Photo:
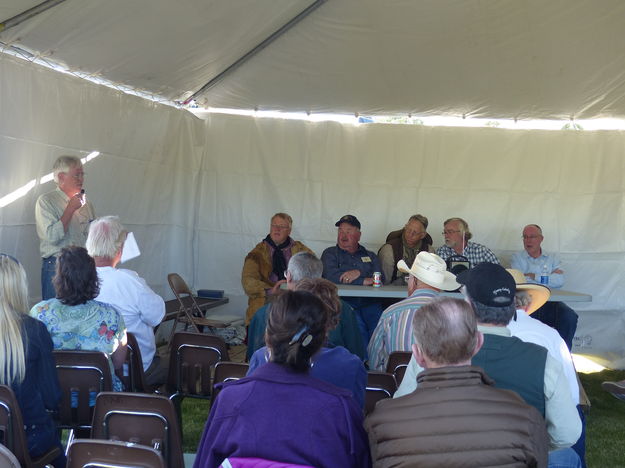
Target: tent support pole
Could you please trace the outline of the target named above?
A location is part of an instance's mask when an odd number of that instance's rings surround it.
[[[207,83],[185,100],[181,105],[186,105],[200,95],[204,93],[213,87],[240,66],[290,29],[323,4],[327,0],[316,0],[310,5],[253,48],[238,59],[224,70],[214,77]]]
[[[45,0],[45,1],[19,14],[0,23],[0,31],[3,31],[17,25],[65,1],[66,0]]]

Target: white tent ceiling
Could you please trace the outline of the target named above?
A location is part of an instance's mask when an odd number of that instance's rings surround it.
[[[490,118],[585,119],[603,117],[625,118],[625,2],[618,0],[326,0],[273,41],[226,74],[221,74],[315,2],[311,0],[65,0],[44,12],[0,32],[3,47],[16,47],[78,71],[175,101],[184,101],[217,77],[216,84],[195,97],[204,106],[251,109],[372,114],[459,115]],[[29,0],[0,0],[0,21],[4,21],[42,2]]]

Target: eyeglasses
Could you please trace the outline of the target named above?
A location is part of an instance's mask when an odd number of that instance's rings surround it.
[[[418,231],[406,230],[405,233],[409,235],[424,235],[425,233],[425,231]]]
[[[283,225],[271,224],[271,228],[282,230],[289,229],[289,226],[287,225]]]
[[[445,230],[441,233],[444,235],[449,235],[461,232],[460,230]]]
[[[66,175],[76,180],[83,179],[85,179],[84,178],[86,174],[85,172],[82,172],[72,175],[66,172],[65,173]]]
[[[542,236],[536,235],[523,235],[522,238],[523,240],[534,239],[540,238]]]

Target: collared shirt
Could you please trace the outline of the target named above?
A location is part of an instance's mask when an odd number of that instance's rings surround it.
[[[84,247],[87,238],[90,222],[96,218],[92,203],[87,200],[85,204],[74,212],[68,226],[66,233],[61,218],[69,201],[70,197],[57,187],[54,191],[41,195],[36,202],[35,212],[37,233],[40,240],[40,253],[42,258],[58,255],[64,247],[75,245]]]
[[[481,244],[468,241],[463,251],[462,255],[468,259],[471,264],[471,269],[479,263],[490,262],[488,263],[500,264],[499,260],[489,248]],[[458,255],[454,249],[446,245],[443,245],[437,249],[437,255],[441,257],[444,260],[453,255]]]
[[[548,353],[545,364],[544,390],[545,402],[545,419],[550,439],[550,450],[569,447],[577,441],[581,433],[581,421],[575,405],[571,397],[570,389],[561,364]],[[417,388],[417,375],[425,369],[420,367],[412,356],[401,384],[395,394],[394,398],[409,394]],[[482,333],[503,336],[512,336],[509,328],[493,326],[491,327],[477,326]]]
[[[380,272],[382,275],[382,282],[384,282],[384,276],[379,259],[373,252],[366,250],[360,243],[356,252],[352,254],[340,248],[338,245],[325,249],[321,257],[323,265],[323,277],[335,283],[340,283],[339,279],[342,273],[355,269],[360,271],[361,275],[350,284],[358,285],[362,285],[365,278],[371,278],[374,272]]]
[[[369,364],[371,369],[385,371],[389,354],[395,351],[410,351],[414,340],[412,323],[415,312],[422,306],[430,302],[438,296],[437,292],[431,289],[417,289],[407,298],[387,308],[383,313],[373,333],[368,346]]]
[[[516,269],[524,273],[532,273],[536,276],[534,280],[526,276],[526,281],[531,283],[540,284],[540,278],[542,274],[544,265],[549,273],[548,286],[551,288],[561,288],[564,284],[565,279],[564,274],[552,273],[555,270],[561,268],[561,262],[558,256],[554,254],[548,254],[542,250],[540,256],[536,258],[531,257],[525,250],[514,253],[511,259],[511,268]]]
[[[579,386],[576,373],[571,355],[566,344],[557,331],[549,326],[530,316],[522,309],[516,310],[516,320],[513,318],[507,326],[513,336],[517,337],[523,341],[533,343],[542,346],[547,349],[548,353],[561,364],[570,389],[573,402],[577,405],[579,404]]]
[[[165,314],[165,307],[164,300],[151,289],[144,280],[135,271],[106,267],[96,267],[101,286],[99,294],[94,300],[113,305],[123,317],[127,330],[135,335],[141,352],[144,370],[147,370],[152,362],[156,349],[153,327],[160,323]]]

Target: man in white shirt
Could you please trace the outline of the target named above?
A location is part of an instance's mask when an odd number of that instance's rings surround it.
[[[146,381],[149,386],[157,386],[166,382],[167,376],[167,363],[157,355],[153,328],[160,323],[165,314],[165,305],[163,299],[151,290],[143,278],[133,271],[115,268],[121,258],[124,243],[128,234],[116,216],[107,216],[98,219],[91,223],[86,244],[89,254],[94,258],[100,283],[100,294],[94,299],[112,305],[122,314],[128,331],[136,337],[141,353]]]
[[[513,269],[507,269],[515,281],[517,290],[515,296],[516,314],[507,326],[512,335],[524,341],[537,344],[547,349],[548,353],[562,364],[565,376],[570,388],[572,399],[578,410],[582,424],[582,433],[579,439],[572,447],[577,453],[585,467],[585,417],[580,405],[580,396],[579,385],[571,354],[566,344],[556,330],[534,318],[532,314],[546,303],[550,296],[550,289],[544,285],[526,282],[525,277],[521,271]]]
[[[537,224],[528,224],[523,230],[522,235],[524,250],[513,254],[511,261],[511,267],[522,272],[528,283],[544,283],[550,288],[561,288],[564,284],[565,276],[558,256],[544,251],[541,246],[543,240],[542,229]],[[577,328],[578,316],[574,310],[564,303],[551,301],[541,307],[533,314],[534,318],[556,329],[565,342],[570,351],[572,347],[572,342]]]

